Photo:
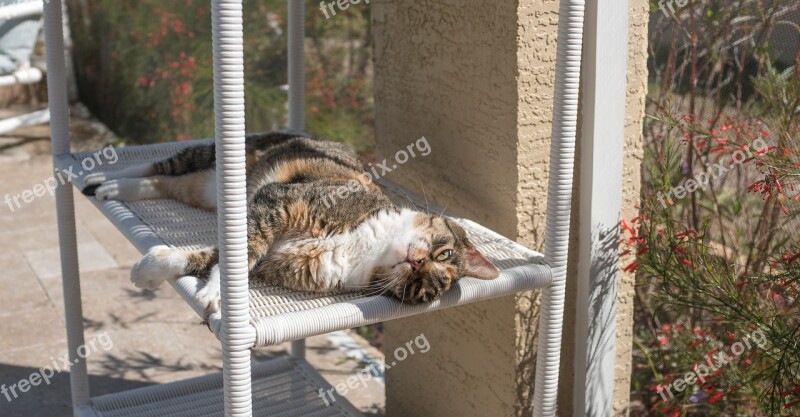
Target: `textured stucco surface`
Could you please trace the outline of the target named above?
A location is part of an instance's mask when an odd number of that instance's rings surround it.
[[[389,159],[421,136],[427,137],[433,151],[427,157],[417,157],[386,176],[399,183],[538,251],[543,245],[558,10],[558,1],[487,2],[476,0],[373,0],[371,4],[374,27],[375,55],[376,132],[379,154]],[[432,347],[429,352],[412,356],[387,372],[387,416],[488,416],[527,415],[532,387],[538,291],[386,323],[387,360],[392,350],[424,332]],[[642,0],[632,0],[628,84],[623,214],[630,218],[639,190],[639,165],[641,158],[641,123],[646,77],[645,59],[646,3]],[[629,385],[632,297],[632,277],[622,276],[619,297],[617,387],[620,407],[626,408]],[[560,415],[568,415],[572,383],[572,351],[565,348],[562,364]],[[565,345],[573,344],[571,326],[575,315],[566,315]],[[575,261],[568,268],[574,281]]]
[[[516,108],[516,7],[513,2],[392,0],[371,2],[374,26],[375,62],[376,134],[379,154],[388,157],[424,135],[433,149],[428,156],[412,160],[386,176],[410,189],[434,197],[439,204],[483,223],[500,233],[514,237],[517,225]],[[514,300],[511,297],[386,323],[386,352],[424,332],[431,345],[429,352],[411,357],[387,372],[387,416],[508,415],[513,402],[515,357]]]
[[[629,1],[629,19],[628,30],[629,38],[627,64],[627,91],[625,129],[625,144],[623,166],[622,217],[629,220],[638,214],[637,208],[641,187],[641,165],[644,155],[642,132],[647,90],[647,37],[649,10],[648,2],[641,0]],[[614,416],[627,416],[629,412],[633,326],[634,296],[634,274],[620,271],[618,289],[617,331],[614,402],[613,406]],[[623,258],[620,263],[622,267],[631,262],[632,258]]]

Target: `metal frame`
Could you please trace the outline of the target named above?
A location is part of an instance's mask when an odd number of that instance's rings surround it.
[[[288,104],[289,130],[303,132],[305,128],[305,70],[304,49],[305,27],[305,2],[288,0],[288,77],[289,95]],[[291,342],[291,356],[299,358],[305,358],[305,339],[300,339]]]
[[[219,266],[221,275],[222,321],[221,339],[223,355],[224,407],[226,417],[244,417],[252,415],[252,404],[250,356],[254,333],[250,324],[248,282],[246,180],[245,155],[245,116],[242,0],[214,0],[212,4],[212,19],[215,123],[217,166],[216,172],[217,194]]]
[[[563,324],[572,197],[573,173],[578,110],[584,7],[584,0],[561,0],[559,14],[555,85],[548,185],[545,243],[544,247],[545,263],[551,267],[553,272],[553,283],[543,291],[540,312],[539,334],[533,404],[535,417],[556,416],[562,332]]]
[[[576,306],[573,401],[573,416],[612,415],[616,350],[616,324],[619,222],[621,214],[627,56],[628,0],[616,0],[611,2],[590,2],[587,7],[586,34],[582,83],[581,174],[578,276]]]
[[[58,180],[55,192],[63,290],[69,359],[72,364],[70,368],[70,382],[74,415],[80,415],[80,409],[89,403],[89,387],[86,360],[78,355],[78,348],[84,345],[84,334],[75,220],[73,192],[70,184]],[[67,76],[65,61],[61,1],[45,2],[44,8],[46,59],[48,82],[48,97],[50,113],[51,143],[54,165],[57,166],[57,158],[70,153],[69,112],[66,80]]]
[[[242,0],[212,0],[215,123],[217,148],[218,234],[222,279],[222,314],[220,338],[223,346],[224,407],[226,416],[252,416],[250,348],[256,343],[256,332],[248,307],[245,147]],[[542,299],[533,412],[535,416],[555,416],[558,384],[570,218],[583,23],[583,0],[563,0],[560,7],[553,122],[544,259],[550,269],[535,265],[515,271],[509,275],[510,290],[527,278],[532,286],[545,286]],[[90,414],[88,380],[85,360],[77,356],[78,347],[84,343],[73,197],[70,185],[58,185],[56,195],[69,352],[74,363],[70,373],[74,415]],[[54,164],[58,165],[69,153],[69,129],[61,1],[50,1],[45,4],[45,28]],[[304,129],[303,96],[303,1],[289,0],[289,39],[289,87],[290,129]],[[263,343],[292,339],[305,334],[296,334],[284,316],[280,320],[265,323],[279,336]],[[304,322],[320,317],[322,308],[317,311],[299,312],[295,318]],[[302,357],[304,347],[301,340],[293,344],[293,356]],[[359,320],[356,316],[365,310],[353,310],[348,319]],[[418,313],[448,306],[440,305],[434,308],[420,307]],[[479,289],[468,297],[484,298]],[[351,325],[344,321],[324,326]],[[448,296],[457,304],[460,294]]]

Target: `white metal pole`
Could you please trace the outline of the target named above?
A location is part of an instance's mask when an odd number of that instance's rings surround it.
[[[553,270],[553,283],[543,291],[540,312],[539,334],[533,404],[535,417],[554,417],[556,413],[565,294],[566,275],[572,199],[573,172],[580,78],[584,0],[561,0],[559,11],[558,35],[550,161],[544,253],[546,262]]]
[[[579,247],[574,360],[573,416],[598,415],[612,415],[614,387],[618,258],[619,221],[621,212],[627,57],[628,0],[612,0],[608,2],[588,2],[586,10],[585,41],[582,84],[582,116]]]
[[[70,363],[70,384],[74,415],[79,415],[79,407],[88,404],[90,396],[86,360],[78,354],[79,348],[85,344],[82,312],[73,193],[71,184],[56,181],[57,186],[55,192],[63,290],[69,359]],[[66,84],[66,75],[62,20],[62,4],[60,0],[45,2],[44,15],[44,24],[50,119],[52,153],[54,158],[70,153],[69,113]]]
[[[246,186],[245,155],[245,116],[243,56],[243,31],[242,0],[212,0],[212,22],[215,120],[219,263],[221,276],[221,292],[224,399],[225,417],[248,417],[252,415],[250,352],[253,340],[253,330],[250,324],[248,283]]]
[[[300,132],[305,131],[305,84],[304,49],[305,27],[305,5],[303,0],[288,0],[288,49],[289,121],[289,130]],[[305,338],[291,342],[291,356],[299,358],[305,358]]]

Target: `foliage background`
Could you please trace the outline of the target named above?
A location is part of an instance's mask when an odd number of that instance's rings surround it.
[[[77,76],[81,99],[94,114],[128,143],[139,144],[213,136],[213,87],[211,61],[210,9],[207,1],[185,0],[164,2],[156,0],[68,0]],[[361,3],[326,19],[313,1],[307,1],[306,22],[306,111],[307,131],[314,136],[347,142],[363,153],[371,148],[373,111],[371,78],[372,62],[368,6]],[[282,87],[287,83],[286,16],[288,3],[284,0],[244,1],[246,127],[249,132],[281,129],[287,126],[286,92]]]
[[[800,312],[797,300],[800,280],[800,240],[796,231],[800,225],[800,49],[800,3],[795,0],[686,1],[681,3],[652,1],[648,64],[650,80],[644,132],[645,158],[643,162],[640,216],[620,222],[627,270],[637,272],[631,411],[632,416],[800,416]],[[717,351],[730,352],[732,345],[758,329],[766,335],[767,345],[750,348],[704,381],[664,397],[658,394],[703,363]],[[728,169],[704,187],[676,197],[674,191],[702,173],[717,174],[716,163]],[[754,146],[759,139],[768,147]]]

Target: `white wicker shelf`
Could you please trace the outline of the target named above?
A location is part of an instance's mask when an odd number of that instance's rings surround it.
[[[325,402],[319,395],[320,389],[326,392],[332,387],[304,360],[280,358],[252,366],[253,417],[296,416],[330,417],[363,416],[347,400],[332,391],[337,401]],[[83,417],[217,417],[223,415],[223,380],[221,372],[209,375],[165,384],[150,386],[92,398],[89,405],[81,407],[79,411]]]
[[[280,287],[251,283],[250,292],[250,311],[253,328],[253,346],[260,347],[330,332],[503,296],[526,290],[545,287],[551,280],[550,268],[536,264],[542,260],[542,255],[515,243],[471,221],[462,218],[451,217],[464,227],[473,243],[501,269],[500,277],[492,281],[464,278],[439,300],[428,304],[406,305],[384,296],[365,296],[360,293],[320,294],[291,291]],[[100,209],[143,254],[152,246],[165,244],[173,247],[196,248],[216,245],[216,214],[187,206],[172,200],[152,200],[132,202],[102,201],[89,198]],[[122,148],[116,149],[119,159],[115,164],[96,168],[110,171],[145,162],[166,158],[184,147],[207,141],[202,139],[193,142],[178,142]],[[170,283],[204,320],[203,308],[195,302],[195,294],[198,289],[196,277],[182,277]],[[411,201],[421,209],[428,205],[422,199],[391,184],[383,184],[386,192],[399,203]],[[80,161],[92,156],[92,151],[58,158],[58,166],[79,175],[82,169]],[[219,335],[221,320],[210,319],[209,327]],[[83,188],[82,177],[73,181],[78,189]]]

